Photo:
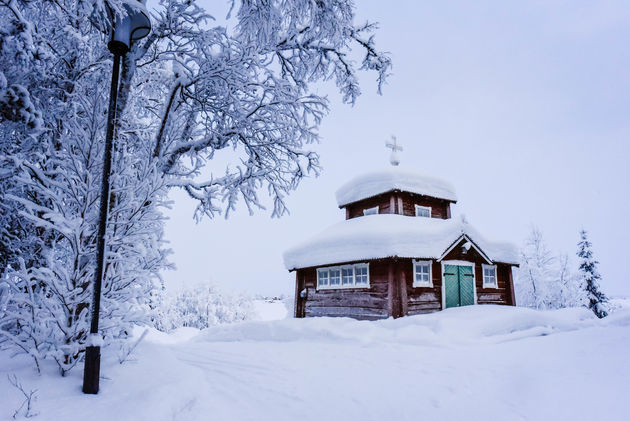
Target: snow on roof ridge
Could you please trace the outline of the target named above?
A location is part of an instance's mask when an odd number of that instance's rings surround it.
[[[457,198],[454,187],[448,182],[438,178],[422,174],[408,169],[397,167],[388,167],[388,168],[366,173],[355,177],[348,181],[337,190],[336,195],[337,202],[340,207],[393,190],[399,190],[452,201],[457,201]]]
[[[378,214],[349,219],[333,225],[314,237],[287,250],[283,255],[285,266],[288,270],[347,262],[392,257],[410,257],[439,259],[446,250],[465,233],[493,262],[518,264],[516,247],[508,243],[498,243],[486,240],[469,223],[451,219],[447,219],[412,217],[394,214]]]

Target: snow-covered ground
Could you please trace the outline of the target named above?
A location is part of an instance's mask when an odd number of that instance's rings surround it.
[[[192,329],[180,330],[168,335],[152,330],[132,355],[132,360],[121,364],[105,349],[100,395],[88,396],[81,394],[81,369],[73,370],[67,378],[59,378],[49,364],[38,379],[23,356],[11,360],[7,354],[0,354],[0,371],[17,374],[26,389],[38,389],[35,407],[41,420],[286,420],[489,420],[630,420],[630,309],[621,309],[601,321],[582,308],[540,312],[527,309],[495,306],[471,306],[428,315],[372,322],[330,318],[249,322],[215,327],[199,332]],[[22,401],[19,392],[0,377],[0,419],[9,419]]]
[[[288,314],[287,308],[282,300],[276,299],[258,299],[253,301],[254,307],[255,316],[254,318],[258,321],[267,321],[278,320],[286,318]]]

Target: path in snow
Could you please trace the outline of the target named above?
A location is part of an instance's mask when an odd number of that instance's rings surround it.
[[[621,310],[601,322],[582,309],[542,312],[510,307],[472,306],[429,315],[374,322],[330,318],[247,323],[211,328],[196,335],[190,330],[171,335],[152,332],[136,351],[136,360],[125,364],[107,363],[103,370],[102,391],[97,397],[80,394],[80,369],[64,379],[56,377],[50,368],[38,381],[23,365],[24,359],[8,360],[0,353],[0,365],[18,373],[26,387],[38,387],[40,420],[72,420],[88,417],[92,420],[322,420],[415,420],[419,419],[584,420],[590,419],[627,420],[630,408],[627,397],[630,380],[630,310]],[[0,420],[20,404],[16,391],[0,381]]]

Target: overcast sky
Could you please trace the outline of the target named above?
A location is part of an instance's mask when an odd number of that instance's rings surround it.
[[[362,95],[354,107],[342,104],[331,85],[317,86],[317,92],[330,94],[331,111],[321,127],[321,144],[316,146],[325,170],[319,178],[306,180],[288,200],[291,215],[273,220],[264,211],[250,217],[243,208],[226,221],[220,218],[196,224],[192,221],[193,205],[182,193],[172,193],[175,204],[165,231],[174,252],[171,259],[179,269],[164,274],[170,291],[183,284],[210,281],[226,289],[265,294],[293,293],[294,277],[283,268],[282,251],[345,218],[335,203],[334,192],[344,182],[356,175],[388,166],[388,155],[383,143],[394,133],[404,149],[401,166],[448,180],[456,187],[459,201],[453,208],[454,217],[465,214],[469,222],[489,239],[510,241],[520,246],[534,225],[541,229],[551,250],[574,257],[580,228],[588,229],[603,278],[602,289],[611,295],[630,295],[627,236],[630,231],[630,199],[628,155],[630,151],[630,2],[601,1],[401,1],[355,1],[360,21],[371,20],[381,23],[376,39],[380,49],[390,51],[395,68],[382,97],[377,95],[374,74],[362,76]],[[206,1],[209,13],[223,16],[227,10],[215,8],[224,2]]]

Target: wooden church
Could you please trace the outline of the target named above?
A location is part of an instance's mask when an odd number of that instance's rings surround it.
[[[393,142],[392,147],[392,167],[357,177],[342,186],[336,193],[337,205],[345,210],[346,220],[330,227],[315,237],[285,252],[284,259],[287,269],[296,273],[295,317],[342,316],[369,320],[433,312],[452,307],[483,304],[515,305],[512,267],[517,265],[517,254],[513,245],[486,241],[466,220],[451,219],[451,205],[458,202],[453,187],[445,181],[400,169],[395,153],[398,146]]]

